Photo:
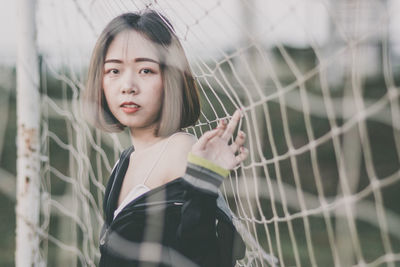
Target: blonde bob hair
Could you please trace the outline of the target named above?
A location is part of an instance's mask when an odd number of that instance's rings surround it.
[[[156,129],[155,136],[167,136],[181,129],[195,124],[200,116],[200,100],[198,90],[185,54],[172,26],[164,16],[153,10],[147,10],[142,13],[127,13],[120,15],[112,20],[105,28],[99,37],[94,48],[89,66],[87,83],[83,95],[83,110],[86,117],[92,124],[98,128],[108,132],[118,132],[123,130],[125,126],[120,123],[113,115],[110,110],[107,103],[102,86],[105,56],[111,43],[118,34],[127,30],[134,30],[141,34],[149,40],[156,46],[159,53],[161,71],[163,82],[163,95],[162,106],[160,110],[158,128]]]

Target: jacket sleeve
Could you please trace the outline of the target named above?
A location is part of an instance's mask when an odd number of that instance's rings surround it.
[[[183,177],[185,183],[184,204],[181,210],[181,219],[177,233],[180,244],[181,250],[185,255],[199,263],[200,263],[202,258],[207,258],[208,256],[198,254],[203,253],[219,253],[211,250],[216,249],[211,247],[216,243],[216,217],[218,189],[224,179],[230,172],[207,160],[189,153],[188,162],[186,171]],[[209,248],[207,252],[205,248]]]

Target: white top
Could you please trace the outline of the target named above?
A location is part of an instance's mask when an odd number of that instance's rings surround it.
[[[135,199],[147,192],[151,190],[148,186],[144,185],[150,175],[151,172],[154,168],[157,162],[158,162],[166,148],[166,147],[170,140],[172,136],[176,135],[174,134],[182,133],[191,135],[191,134],[184,132],[177,132],[168,137],[168,138],[162,149],[159,154],[157,159],[155,161],[147,174],[144,179],[143,182],[136,185],[131,189],[120,205],[114,212],[113,220],[125,207],[126,206]]]
[[[114,211],[114,215],[113,219],[115,219],[115,218],[124,207],[129,203],[143,194],[149,191],[151,189],[144,184],[138,184],[132,188],[118,208]]]

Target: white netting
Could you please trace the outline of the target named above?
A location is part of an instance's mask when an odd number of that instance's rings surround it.
[[[163,1],[126,1],[122,0],[68,1],[39,0],[37,14],[38,38],[41,55],[41,94],[42,120],[41,129],[42,163],[40,244],[42,261],[50,266],[93,266],[98,260],[99,231],[102,224],[102,198],[110,170],[124,148],[130,145],[127,133],[109,135],[89,127],[79,112],[79,97],[84,86],[90,54],[96,38],[106,23],[118,14],[150,7],[163,13],[171,20],[185,48],[202,94],[203,110],[199,124],[186,130],[199,136],[206,130],[215,127],[217,119],[230,116],[236,107],[244,108],[245,116],[240,127],[248,136],[249,159],[226,180],[221,189],[237,219],[236,223],[247,244],[246,258],[239,262],[238,266],[269,266],[279,259],[279,266],[397,266],[400,261],[400,210],[397,204],[400,185],[400,113],[399,104],[400,50],[398,13],[400,9],[398,1],[346,0],[224,1],[185,0]]]

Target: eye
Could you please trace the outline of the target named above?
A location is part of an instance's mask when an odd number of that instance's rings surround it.
[[[119,74],[119,70],[117,69],[108,69],[107,71],[106,69],[106,74],[113,74],[111,75]]]
[[[143,69],[142,69],[138,72],[141,74],[147,74],[154,73],[151,69],[145,68]]]

